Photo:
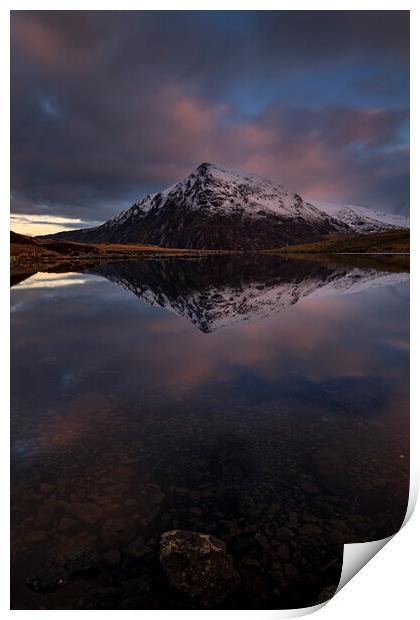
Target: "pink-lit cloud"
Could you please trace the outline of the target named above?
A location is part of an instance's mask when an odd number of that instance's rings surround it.
[[[223,20],[217,13],[156,13],[20,12],[12,14],[12,168],[13,210],[22,211],[21,203],[31,204],[34,212],[40,211],[89,220],[102,220],[151,191],[158,191],[188,175],[202,160],[271,177],[307,197],[379,205],[392,210],[408,197],[408,82],[385,92],[379,89],[372,103],[372,89],[386,70],[390,84],[397,69],[400,76],[407,70],[408,18],[404,11],[382,16],[380,23],[370,12],[328,12],[321,21],[315,12],[309,20],[300,15],[238,13]],[[364,69],[373,75],[365,96],[360,80],[356,89],[353,72]],[[338,96],[343,89],[340,81],[348,71],[348,97]],[[246,33],[253,46],[238,44]],[[301,42],[315,40],[309,49]]]

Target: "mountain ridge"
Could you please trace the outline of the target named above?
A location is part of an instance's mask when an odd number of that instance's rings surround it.
[[[58,233],[47,237],[90,243],[137,243],[177,248],[205,249],[252,250],[271,249],[303,243],[315,242],[333,235],[351,233],[354,229],[355,216],[348,221],[338,209],[336,216],[304,200],[299,194],[289,191],[282,185],[254,174],[226,170],[209,163],[201,163],[188,177],[160,192],[149,194],[126,210],[116,215],[98,227]],[[377,223],[375,230],[381,230],[381,225]]]
[[[363,233],[383,232],[387,230],[405,229],[409,229],[409,218],[400,215],[385,213],[375,210],[355,205],[339,205],[327,202],[311,201],[317,208],[338,220],[348,224],[353,231]]]
[[[94,228],[57,233],[48,237],[88,242],[142,243],[170,247],[246,250],[266,249],[318,240],[329,235],[348,232],[349,227],[320,211],[297,194],[289,191],[268,179],[254,175],[228,171],[208,163],[202,163],[186,178],[163,191],[148,195],[128,209],[115,216],[100,226]]]

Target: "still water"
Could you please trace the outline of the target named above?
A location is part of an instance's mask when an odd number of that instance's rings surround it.
[[[343,543],[376,540],[396,532],[404,519],[409,486],[409,293],[408,272],[394,265],[354,266],[260,256],[247,262],[243,257],[212,257],[200,259],[160,259],[92,266],[82,271],[14,275],[11,296],[12,354],[12,608],[126,609],[219,607],[224,608],[292,608],[312,605],[331,596],[340,579]],[[172,587],[159,561],[160,536],[171,529],[207,533],[224,541],[234,579],[229,577],[214,601]]]

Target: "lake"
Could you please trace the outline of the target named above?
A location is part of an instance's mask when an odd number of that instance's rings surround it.
[[[396,532],[404,519],[409,489],[409,273],[392,259],[378,258],[372,266],[360,258],[355,267],[342,258],[340,262],[240,255],[187,259],[167,258],[63,268],[62,272],[14,273],[11,300],[12,609],[129,609],[217,607],[224,608],[294,608],[312,605],[331,596],[340,579],[343,543],[381,539]],[[159,562],[160,536],[171,529],[211,534],[224,542],[235,573],[234,584],[210,604],[171,588]]]

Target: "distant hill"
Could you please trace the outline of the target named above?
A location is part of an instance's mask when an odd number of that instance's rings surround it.
[[[10,243],[12,244],[14,243],[26,245],[39,245],[35,238],[34,238],[17,233],[11,230],[10,233]]]

